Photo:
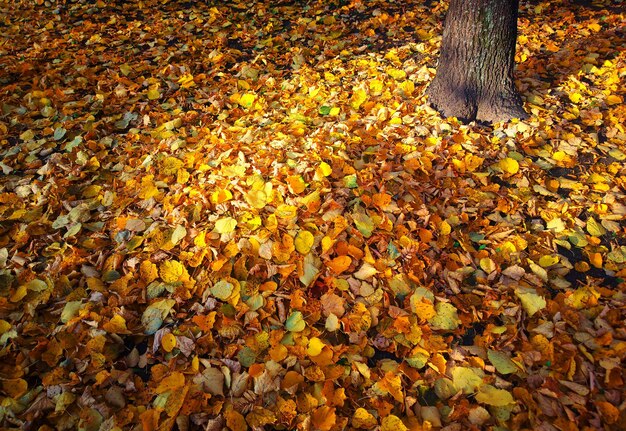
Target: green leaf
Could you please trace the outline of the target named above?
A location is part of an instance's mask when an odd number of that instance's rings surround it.
[[[61,322],[66,323],[76,316],[82,307],[82,301],[68,301],[65,305],[61,314]]]
[[[510,374],[518,371],[518,367],[515,364],[510,358],[508,354],[492,350],[488,350],[488,358],[489,360],[500,374]]]
[[[452,372],[452,378],[454,386],[458,390],[462,390],[466,394],[474,393],[477,388],[483,385],[483,379],[484,375],[483,371],[477,368],[469,367],[455,367]]]
[[[375,228],[373,220],[366,214],[363,212],[356,212],[352,214],[352,217],[355,225],[359,231],[364,237],[368,238],[371,236],[374,229]]]
[[[48,284],[44,281],[39,279],[34,279],[26,283],[27,290],[38,292],[44,291],[48,288]]]
[[[288,331],[293,332],[300,332],[304,330],[306,326],[306,322],[304,321],[302,313],[299,311],[295,311],[290,314],[285,323],[285,327]]]
[[[241,350],[239,351],[237,357],[241,365],[245,367],[249,367],[255,363],[257,355],[250,347],[246,346]]]
[[[356,173],[351,175],[348,175],[343,178],[344,186],[348,188],[357,188],[358,186]]]
[[[591,235],[595,237],[599,237],[605,234],[606,234],[606,229],[600,224],[592,217],[587,218],[587,230]]]
[[[434,386],[434,390],[436,394],[441,400],[445,400],[452,397],[457,393],[457,389],[455,387],[453,383],[450,379],[444,377],[439,379],[435,381]]]
[[[414,352],[409,357],[405,357],[407,362],[411,367],[419,369],[423,368],[427,364],[430,357],[429,352],[423,349],[419,349]]]
[[[175,245],[186,236],[187,232],[185,228],[181,225],[177,225],[173,232],[171,236],[171,240],[170,240],[173,245]]]
[[[331,111],[332,108],[329,106],[324,105],[319,108],[319,114],[324,115],[328,115]]]
[[[153,334],[158,330],[176,302],[172,299],[162,299],[150,304],[143,313],[141,321],[145,329],[145,333],[149,335]]]
[[[457,310],[454,306],[448,303],[438,302],[435,307],[435,310],[437,314],[428,321],[434,329],[449,330],[453,330],[457,328],[461,322],[458,317]]]
[[[54,132],[53,136],[54,140],[61,140],[65,135],[67,131],[65,128],[61,127],[57,127],[54,131]]]
[[[219,299],[223,300],[227,300],[231,295],[235,286],[230,282],[223,280],[218,281],[210,290],[212,295]]]

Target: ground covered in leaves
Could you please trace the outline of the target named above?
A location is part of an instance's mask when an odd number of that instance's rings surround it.
[[[621,2],[535,2],[521,6],[517,78],[530,119],[484,127],[443,119],[427,106],[423,91],[434,74],[445,4],[414,1],[198,2],[148,1],[8,2],[0,3],[0,375],[1,379],[0,426],[19,429],[173,429],[428,430],[432,429],[557,430],[625,429],[624,362],[626,355],[626,218],[625,42]]]

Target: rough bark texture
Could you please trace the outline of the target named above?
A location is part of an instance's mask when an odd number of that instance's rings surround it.
[[[515,87],[513,75],[515,47],[517,34],[517,22],[518,0],[451,0],[444,27],[440,56],[435,77],[428,90],[430,102],[445,116],[455,116],[465,121],[476,120],[486,122],[501,121],[513,118],[525,118],[528,114],[523,110],[521,98]]]

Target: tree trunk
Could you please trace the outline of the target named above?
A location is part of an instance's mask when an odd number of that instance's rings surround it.
[[[436,109],[446,116],[455,116],[464,121],[476,120],[486,122],[502,121],[514,118],[527,118],[521,99],[515,87],[513,73],[515,48],[517,33],[517,15],[519,0],[451,0],[445,22],[440,54],[436,75],[428,90],[429,99]]]

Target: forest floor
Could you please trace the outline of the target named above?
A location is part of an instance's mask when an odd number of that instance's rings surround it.
[[[626,44],[622,1],[523,2],[520,13],[516,76],[530,119],[483,126],[442,118],[428,106],[424,90],[434,76],[445,4],[414,1],[89,1],[0,1],[0,425],[5,429],[46,430],[186,429],[383,430],[539,430],[626,429],[625,363],[626,353],[626,104]]]

